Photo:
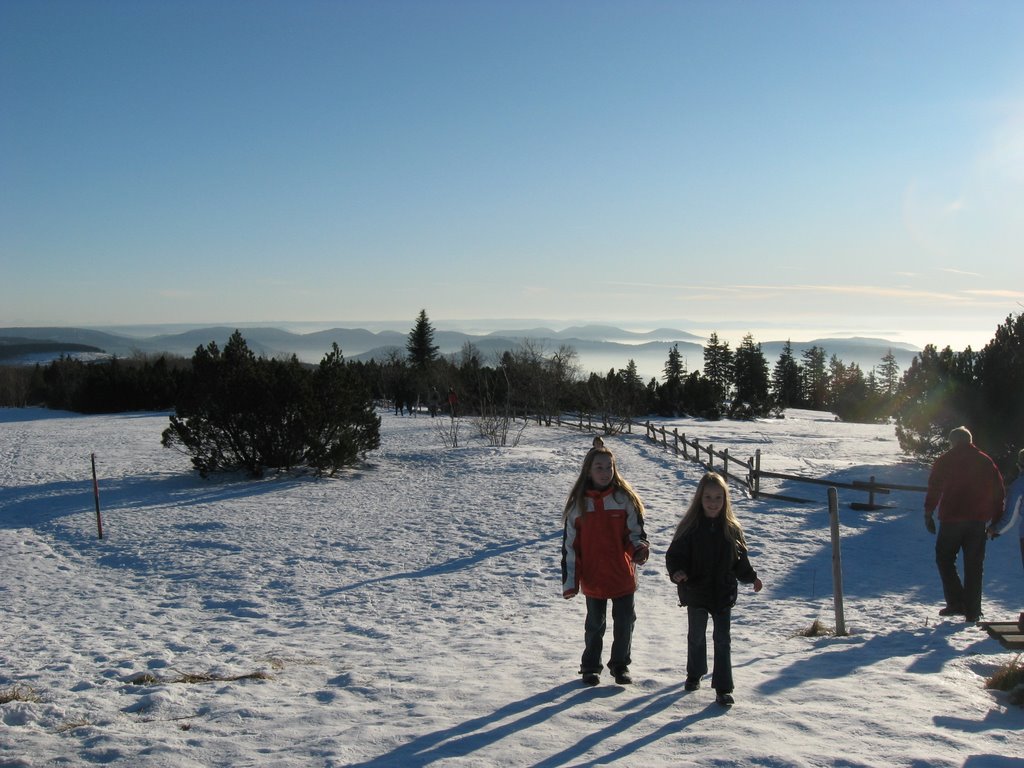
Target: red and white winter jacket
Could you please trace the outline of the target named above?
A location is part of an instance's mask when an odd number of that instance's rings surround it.
[[[635,592],[637,588],[634,553],[643,550],[643,556],[649,547],[643,524],[643,518],[627,495],[610,487],[602,491],[587,491],[585,496],[586,510],[582,513],[575,504],[570,508],[565,524],[562,549],[562,581],[563,595],[568,597],[582,591],[585,596],[606,599],[620,597]]]

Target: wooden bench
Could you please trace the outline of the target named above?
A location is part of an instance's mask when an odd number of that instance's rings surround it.
[[[982,621],[978,622],[978,626],[984,628],[992,638],[996,639],[1004,647],[1010,650],[1024,649],[1024,634],[1017,621],[993,622]]]

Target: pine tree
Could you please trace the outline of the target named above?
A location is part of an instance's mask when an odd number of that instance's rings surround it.
[[[803,365],[801,367],[804,400],[811,409],[823,410],[828,402],[829,388],[828,376],[826,369],[826,351],[822,348],[815,345],[802,352]]]
[[[668,359],[663,370],[664,374],[664,384],[656,389],[660,412],[664,415],[679,415],[683,410],[684,379],[686,375],[686,368],[678,349],[678,345],[674,344],[670,350]]]
[[[620,370],[618,374],[622,384],[626,409],[622,415],[631,416],[635,415],[643,410],[643,404],[646,394],[646,390],[642,380],[639,375],[635,359],[629,359],[626,368]]]
[[[734,379],[736,388],[733,407],[733,415],[746,417],[767,415],[769,407],[769,381],[768,366],[760,344],[755,343],[751,334],[746,334],[734,355]]]
[[[678,349],[678,344],[674,344],[669,351],[668,359],[663,370],[665,383],[671,385],[676,385],[681,386],[686,373],[686,368]]]
[[[355,462],[360,455],[379,446],[379,419],[374,412],[372,396],[355,374],[348,369],[336,344],[315,373],[299,363],[294,354],[289,360],[270,360],[254,355],[239,332],[235,331],[222,352],[214,342],[195,351],[190,372],[161,441],[167,447],[178,447],[191,455],[193,465],[204,476],[216,471],[244,469],[256,477],[266,468],[288,469],[303,465],[328,473]]]
[[[975,354],[968,348],[959,354],[947,346],[940,353],[934,345],[928,345],[912,361],[901,382],[898,398],[896,435],[902,449],[908,453],[925,457],[934,457],[947,447],[946,437],[951,429],[960,425],[973,425],[977,423],[976,417],[983,406],[975,374]],[[978,433],[976,440],[980,445],[985,443]]]
[[[829,359],[827,379],[827,396],[826,403],[828,407],[834,409],[838,393],[844,388],[848,373],[847,368],[843,362],[837,355],[833,354]]]
[[[876,368],[879,393],[887,398],[891,398],[895,395],[898,388],[900,379],[899,374],[900,370],[894,354],[893,354],[891,347],[882,358],[880,363]]]
[[[1008,466],[1013,464],[1012,458],[1019,449],[1024,448],[1024,312],[1015,316],[1008,316],[1005,322],[997,329],[994,337],[978,355],[977,373],[986,414],[984,422],[977,425],[983,432],[982,437],[993,457]]]
[[[782,409],[799,406],[803,403],[801,393],[802,388],[800,367],[794,357],[791,344],[788,339],[773,370],[771,390],[777,408]]]
[[[424,369],[437,358],[439,347],[433,344],[434,336],[434,330],[426,314],[426,310],[422,309],[414,325],[409,334],[406,347],[410,364],[420,369]]]
[[[713,332],[703,350],[704,363],[703,370],[704,378],[710,383],[717,399],[721,402],[727,399],[733,382],[734,368],[734,355],[727,342],[720,342],[717,333]]]
[[[836,414],[845,421],[854,421],[868,423],[877,421],[884,417],[879,406],[879,397],[870,380],[864,376],[863,371],[857,363],[843,367],[841,378],[832,380],[832,406]]]

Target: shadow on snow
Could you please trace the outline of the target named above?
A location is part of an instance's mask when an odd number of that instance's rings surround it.
[[[263,480],[231,480],[217,483],[201,480],[196,476],[176,474],[172,475],[151,474],[118,479],[98,480],[101,512],[193,506],[256,496],[277,491],[286,485],[302,482],[301,478],[271,478]],[[32,486],[0,488],[0,528],[14,529],[41,525],[78,514],[95,514],[95,502],[92,479],[56,481]]]
[[[624,689],[616,687],[580,688],[580,682],[564,683],[516,702],[509,703],[489,715],[471,719],[457,725],[419,736],[387,753],[360,763],[352,764],[352,768],[381,768],[398,765],[414,767],[425,766],[444,759],[466,757],[517,733],[523,732],[577,706],[593,700],[624,695]],[[562,750],[533,764],[533,768],[555,768],[579,759],[608,739],[618,735],[629,733],[643,725],[649,718],[670,708],[682,698],[682,684],[678,683],[649,694],[631,698],[617,708],[622,715],[617,721],[587,735]],[[644,747],[661,739],[684,732],[693,723],[726,712],[713,702],[703,710],[666,724],[588,762],[573,764],[579,766],[594,766],[629,757]]]
[[[427,566],[419,570],[387,574],[323,591],[320,596],[325,597],[356,590],[365,586],[392,581],[425,578],[454,572],[471,567],[487,559],[500,556],[520,549],[560,539],[562,535],[561,530],[535,539],[504,544],[495,544],[487,546],[472,554],[452,559],[442,563]]]

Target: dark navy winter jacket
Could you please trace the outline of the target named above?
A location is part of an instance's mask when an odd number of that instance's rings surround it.
[[[756,572],[750,564],[746,550],[734,544],[725,536],[723,521],[719,518],[711,518],[701,515],[696,526],[674,540],[666,553],[666,564],[669,575],[681,570],[687,575],[687,580],[677,585],[681,605],[700,607],[715,612],[734,605],[737,599],[738,581],[753,583],[756,578]]]

